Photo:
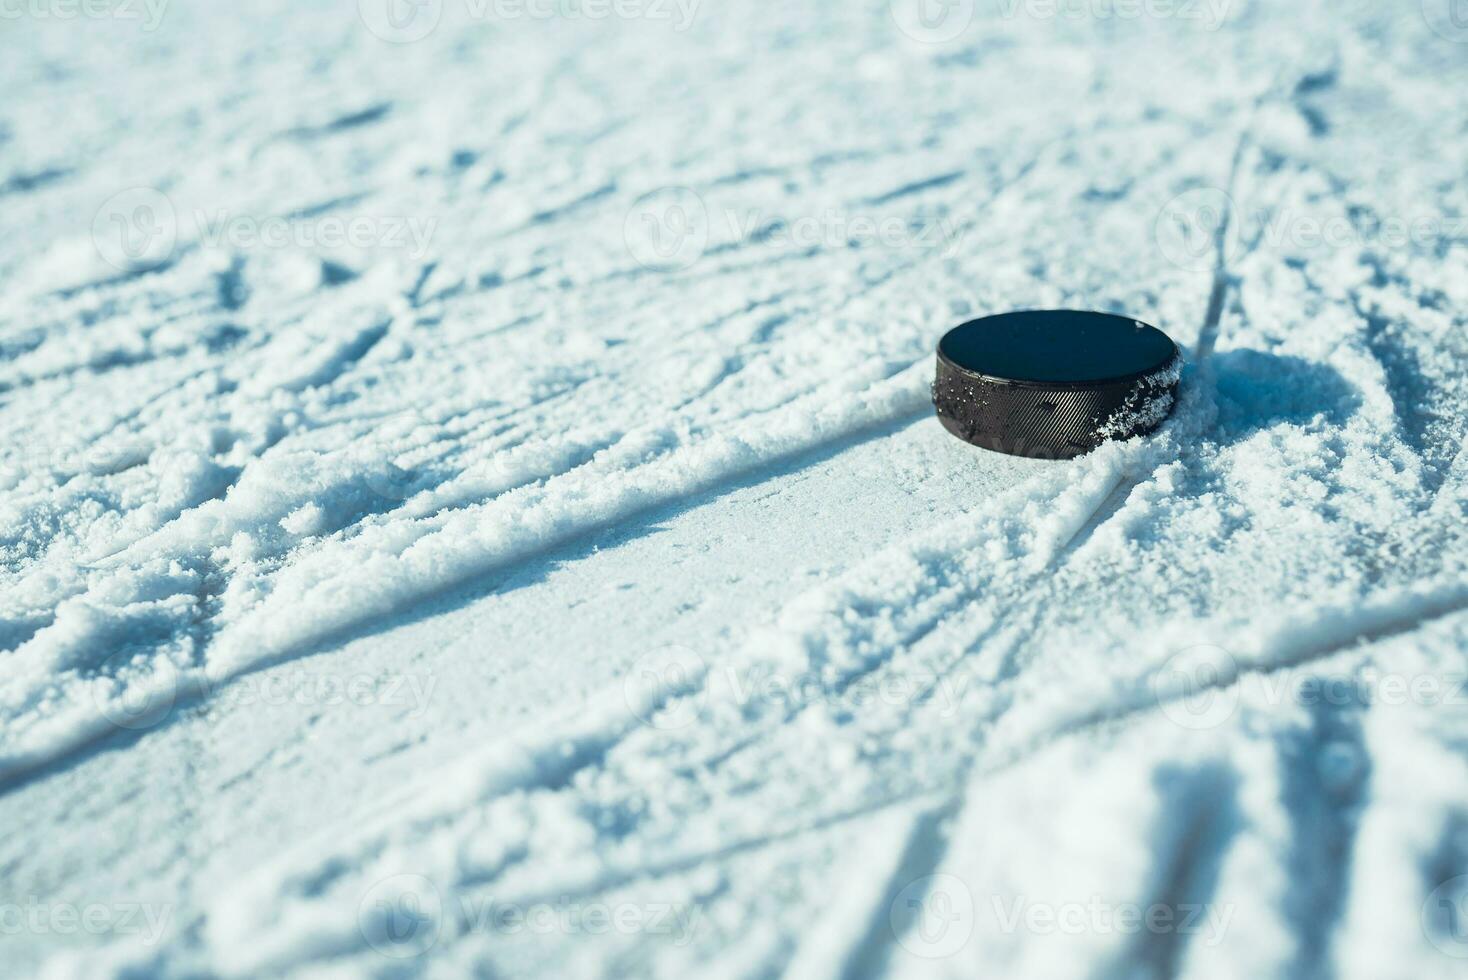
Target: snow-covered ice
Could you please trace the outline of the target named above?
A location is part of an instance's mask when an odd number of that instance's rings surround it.
[[[27,0],[0,8],[0,802],[0,958],[6,975],[115,976],[1452,977],[1468,957],[1468,21],[1458,0],[678,2]],[[935,340],[961,319],[1015,308],[1117,310],[1164,328],[1187,350],[1178,406],[1160,432],[1061,463],[983,453],[945,434],[928,405]]]

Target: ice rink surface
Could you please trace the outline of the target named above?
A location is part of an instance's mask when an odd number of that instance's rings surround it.
[[[1468,15],[1460,1],[1119,0],[785,3],[678,0],[257,2],[24,0],[0,25],[0,955],[7,975],[82,976],[1433,978],[1463,976],[1468,944]],[[928,405],[936,338],[963,318],[1052,306],[1120,311],[1162,327],[1186,349],[1181,403],[1163,431],[1064,463],[987,454],[943,433]]]

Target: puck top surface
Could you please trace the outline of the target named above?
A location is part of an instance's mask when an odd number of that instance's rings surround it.
[[[1170,364],[1179,350],[1164,332],[1131,318],[1096,312],[1054,310],[1006,313],[974,320],[958,326],[944,336],[937,347],[940,356],[962,371],[998,381],[1034,384],[1079,385],[1104,384],[1154,372]]]

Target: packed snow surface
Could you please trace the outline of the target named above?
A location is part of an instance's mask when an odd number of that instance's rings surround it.
[[[1468,946],[1468,26],[1452,0],[1069,2],[320,2],[33,3],[8,5],[0,31],[0,848],[0,957],[6,976],[1329,977],[1462,977]],[[947,436],[927,403],[935,340],[961,319],[1023,308],[1107,309],[1161,326],[1186,350],[1178,403],[1159,432],[1062,463],[989,454]]]

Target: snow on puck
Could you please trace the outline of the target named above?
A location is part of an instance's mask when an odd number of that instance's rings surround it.
[[[1172,412],[1181,371],[1181,356],[1177,345],[1159,329],[1130,318],[1104,313],[1056,310],[1006,313],[970,321],[951,330],[939,341],[933,401],[939,419],[947,430],[972,445],[1005,453],[1036,458],[1069,459],[1089,451],[1109,439],[1122,439],[1153,432]]]

